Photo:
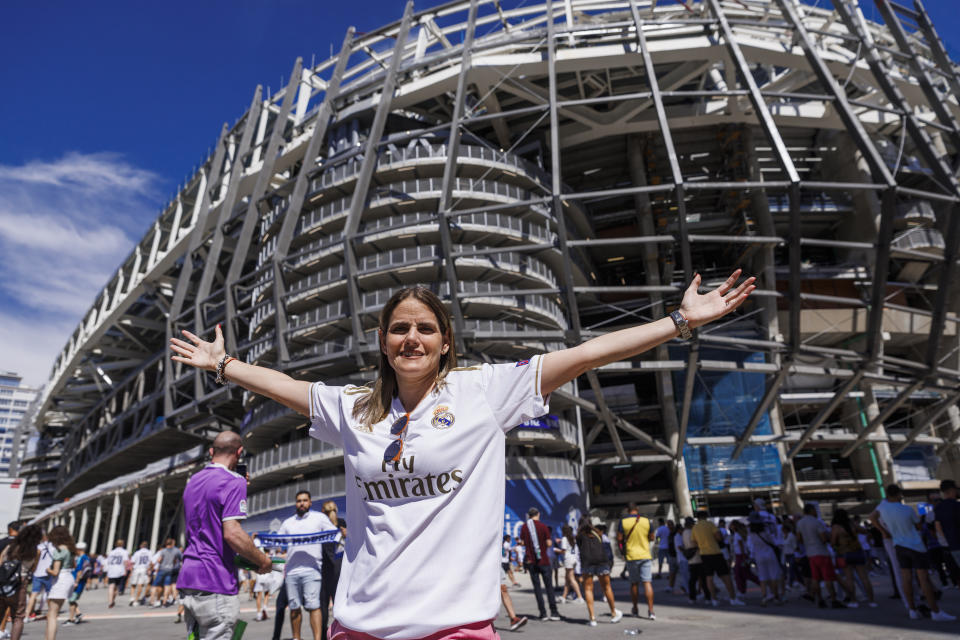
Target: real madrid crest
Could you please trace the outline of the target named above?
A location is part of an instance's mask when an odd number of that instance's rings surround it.
[[[454,425],[455,417],[448,406],[444,405],[439,405],[434,410],[433,417],[431,421],[432,426],[437,429],[442,430],[448,429]]]

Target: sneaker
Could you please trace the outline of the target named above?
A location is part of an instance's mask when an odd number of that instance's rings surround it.
[[[623,614],[620,610],[616,609],[615,609],[613,615],[612,613],[611,623],[615,623],[619,622],[622,618]]]
[[[957,619],[956,616],[949,614],[942,610],[931,613],[931,619],[935,621],[954,621]]]
[[[591,627],[596,627],[598,624],[596,620],[594,619],[590,619],[587,624]]]
[[[128,606],[133,607],[135,602],[134,600],[130,600],[128,604]]]
[[[520,616],[511,621],[510,631],[516,631],[527,623],[528,618],[524,616]]]
[[[161,607],[161,603],[162,604],[159,600],[150,605],[154,608],[158,608]]]
[[[844,605],[848,608],[858,608],[859,606],[858,602],[854,602],[850,601],[852,602],[844,603]]]
[[[552,621],[560,621],[561,617],[558,612],[551,612],[547,618],[547,620]]]
[[[639,609],[637,605],[633,605],[631,611],[631,615],[634,617],[639,617]]]
[[[909,610],[909,616],[911,620],[917,620],[922,619],[922,617],[920,613],[914,609],[910,609],[912,610]]]
[[[648,614],[648,619],[652,621],[656,621],[656,617],[653,611],[649,611]]]
[[[578,598],[575,600],[575,604],[585,604],[585,600],[581,597],[582,598]]]
[[[744,601],[739,598],[732,598],[734,599],[730,599],[730,604],[736,606],[745,606],[746,604]]]
[[[710,604],[714,607],[719,607],[720,603],[718,600],[712,599],[711,601],[710,599]]]
[[[877,608],[878,606],[879,605],[875,602],[871,601],[872,602],[868,602],[868,607],[873,608]]]
[[[82,613],[78,612],[75,616],[74,620],[76,624],[78,624],[82,621],[83,615]]]
[[[178,624],[182,623],[182,617],[179,613],[176,617],[176,618],[174,621],[175,624]]]

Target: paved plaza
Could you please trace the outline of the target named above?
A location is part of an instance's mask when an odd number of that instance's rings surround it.
[[[863,607],[853,610],[818,609],[795,593],[784,606],[759,607],[759,591],[754,587],[747,593],[748,607],[688,605],[685,596],[665,593],[666,580],[655,580],[657,621],[631,617],[628,584],[616,578],[614,584],[617,605],[626,615],[620,623],[611,624],[606,604],[598,601],[599,627],[586,627],[587,616],[584,604],[566,603],[558,606],[565,620],[560,622],[540,622],[534,619],[537,609],[528,576],[519,574],[521,586],[510,591],[518,613],[532,617],[530,622],[518,632],[509,633],[503,612],[496,623],[504,640],[578,640],[582,638],[610,639],[631,637],[625,632],[634,631],[646,638],[669,639],[714,637],[723,638],[778,640],[786,638],[844,639],[955,638],[960,632],[960,621],[948,623],[909,620],[899,600],[890,599],[889,580],[874,579],[879,607],[874,609]],[[127,606],[128,597],[118,598],[118,606],[111,610],[106,608],[106,588],[85,592],[81,604],[86,618],[81,625],[60,627],[58,635],[59,640],[95,640],[135,638],[139,640],[181,640],[186,637],[185,626],[174,624],[175,609],[132,608]],[[273,619],[262,622],[254,622],[255,604],[243,594],[241,602],[241,618],[248,622],[244,640],[268,640],[272,637]],[[948,612],[960,615],[960,591],[948,588],[940,605]],[[33,640],[43,638],[43,622],[26,624],[24,637]],[[281,638],[288,640],[291,636],[288,623]]]

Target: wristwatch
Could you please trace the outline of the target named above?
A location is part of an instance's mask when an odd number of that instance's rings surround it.
[[[670,317],[673,321],[680,333],[681,339],[688,340],[692,338],[692,333],[686,318],[681,314],[679,310],[675,310],[670,313]]]

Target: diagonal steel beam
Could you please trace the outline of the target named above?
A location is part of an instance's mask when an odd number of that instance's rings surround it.
[[[906,440],[902,443],[892,452],[891,457],[895,458],[914,442],[921,433],[928,428],[948,410],[960,400],[960,392],[956,392],[948,396],[937,405],[931,409],[931,412],[915,427],[908,434]]]
[[[794,34],[818,80],[833,98],[832,104],[870,168],[872,180],[886,187],[883,193],[880,226],[877,240],[873,284],[867,330],[866,360],[857,371],[822,409],[806,429],[798,442],[787,455],[788,459],[792,459],[853,388],[859,383],[872,363],[878,358],[881,345],[880,334],[882,327],[884,297],[889,268],[890,247],[893,231],[893,221],[896,215],[896,182],[859,119],[848,102],[847,96],[819,55],[793,4],[788,0],[775,0],[788,24],[793,28]]]
[[[171,338],[175,337],[174,326],[181,313],[189,287],[191,277],[194,272],[192,257],[201,246],[205,239],[207,220],[211,210],[210,203],[211,193],[214,188],[218,188],[222,175],[222,167],[226,159],[226,149],[228,145],[228,125],[223,124],[214,156],[209,169],[207,184],[201,190],[197,207],[198,217],[191,233],[167,317],[166,328],[166,339],[168,345]],[[165,415],[171,415],[174,410],[172,389],[174,384],[174,363],[166,360],[163,368],[164,378],[164,407]]]
[[[656,116],[669,162],[677,209],[678,234],[685,282],[691,281],[693,277],[692,257],[687,222],[684,181],[658,81],[644,32],[644,22],[641,18],[635,2],[631,0],[630,6],[637,37],[638,48],[644,61],[645,72],[650,88]],[[698,368],[699,352],[698,336],[695,335],[690,345],[687,364],[687,377],[680,411],[677,444],[670,454],[678,461],[682,458],[688,427],[696,372]]]
[[[258,85],[245,118],[245,122],[239,145],[230,159],[230,175],[225,196],[219,206],[219,213],[213,229],[213,235],[206,254],[200,279],[194,296],[193,323],[193,330],[199,334],[204,329],[203,312],[203,303],[209,294],[215,278],[219,271],[220,255],[225,243],[225,223],[231,218],[238,194],[243,175],[243,159],[248,153],[258,120],[257,111],[261,112],[259,117],[266,117],[261,104],[262,86]],[[198,370],[194,375],[194,399],[204,396],[204,382]]]
[[[914,0],[914,5],[917,15],[917,25],[923,33],[925,41],[930,49],[932,57],[939,70],[945,77],[955,96],[960,96],[960,79],[950,58],[945,48],[920,0]]]
[[[876,5],[884,19],[886,25],[900,49],[909,59],[911,69],[918,80],[920,87],[928,101],[928,106],[933,110],[940,122],[948,129],[947,133],[955,148],[960,152],[960,132],[956,121],[946,106],[946,97],[941,97],[934,88],[932,79],[918,59],[916,52],[910,42],[901,22],[890,3],[884,0],[875,0]]]
[[[363,364],[359,346],[365,343],[361,314],[361,301],[357,280],[358,268],[355,247],[356,236],[362,214],[366,206],[369,189],[374,171],[378,163],[379,146],[392,103],[396,86],[397,74],[402,60],[404,47],[411,27],[413,12],[413,0],[407,1],[391,57],[389,67],[385,75],[380,93],[380,97],[364,150],[362,164],[357,176],[344,230],[344,258],[346,270],[348,296],[351,310],[351,324],[355,358],[358,364]]]
[[[760,402],[755,409],[746,427],[741,435],[731,456],[731,460],[736,460],[749,443],[751,437],[771,404],[776,400],[780,387],[784,383],[789,372],[790,368],[784,364],[767,387],[765,392]]]
[[[896,187],[896,181],[866,131],[862,123],[850,105],[846,94],[817,52],[817,48],[801,20],[791,0],[774,0],[779,7],[783,16],[794,31],[795,37],[814,73],[821,84],[833,98],[831,102],[847,131],[852,133],[853,140],[870,167],[872,178],[879,183],[891,187]]]
[[[912,393],[924,385],[924,380],[921,379],[908,386],[901,390],[895,398],[889,402],[879,414],[871,420],[864,430],[860,432],[856,440],[845,447],[841,452],[841,457],[847,457],[863,444],[874,431],[881,426],[883,422],[889,418],[901,405],[909,399]]]
[[[666,455],[674,456],[674,452],[668,445],[618,416],[611,416],[614,425],[654,449]],[[603,412],[599,405],[577,395],[563,392],[554,392],[590,413],[600,417],[600,423],[594,426],[590,433],[596,437],[595,431],[602,428],[604,424]],[[618,454],[619,459],[625,459]],[[611,425],[606,425],[609,430]]]
[[[278,235],[276,249],[273,256],[274,300],[277,357],[279,364],[288,361],[290,356],[286,338],[288,322],[284,299],[285,291],[282,264],[287,257],[306,194],[313,168],[330,123],[334,100],[337,98],[351,48],[355,30],[351,26],[346,32],[331,79],[324,92],[324,98],[316,116],[314,129],[304,155],[304,159],[289,200],[289,204]]]
[[[771,143],[781,168],[787,175],[790,184],[798,184],[800,180],[799,175],[790,157],[783,139],[763,98],[722,8],[718,0],[706,0],[717,20],[728,52],[734,63],[742,81],[747,87],[752,106],[764,132]]]
[[[827,404],[824,405],[802,434],[800,438],[787,454],[787,459],[792,460],[796,455],[810,439],[816,431],[836,409],[845,398],[848,393],[858,384],[866,373],[866,368],[861,366],[840,388]]]
[[[244,269],[254,232],[260,219],[259,202],[273,178],[274,170],[280,144],[283,138],[298,87],[301,80],[302,59],[298,57],[294,64],[279,111],[274,120],[271,132],[253,190],[249,196],[249,200],[235,247],[226,274],[224,286],[225,308],[225,345],[228,353],[237,353],[236,299],[233,290]],[[263,119],[268,117],[264,111]]]
[[[845,0],[833,0],[836,9],[848,29],[865,43],[865,58],[877,83],[890,103],[900,111],[904,122],[914,144],[937,179],[956,197],[960,197],[960,185],[953,171],[937,153],[933,142],[917,118],[903,94],[890,78],[885,64],[879,53],[859,14],[855,14]],[[939,279],[936,299],[928,337],[926,359],[929,376],[936,368],[936,361],[946,316],[947,297],[951,287],[952,266],[957,256],[957,245],[960,241],[960,211],[955,203],[951,208],[946,242],[945,263]],[[881,234],[877,255],[878,264],[883,251],[889,257],[889,242]],[[874,288],[876,293],[879,283],[880,277],[875,277]]]
[[[438,205],[438,224],[444,271],[450,290],[450,298],[455,329],[455,349],[457,353],[465,353],[464,316],[459,295],[459,281],[457,274],[451,235],[449,214],[451,208],[452,191],[456,180],[461,136],[460,129],[466,96],[468,91],[467,76],[472,66],[471,51],[474,39],[478,0],[471,0],[469,10],[461,63],[448,137],[448,145]]]

